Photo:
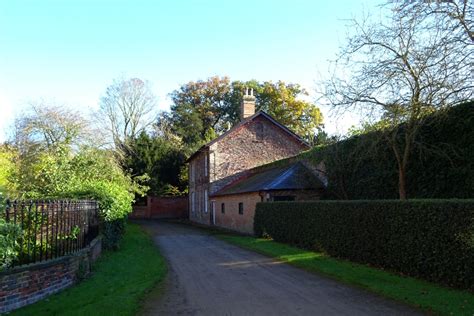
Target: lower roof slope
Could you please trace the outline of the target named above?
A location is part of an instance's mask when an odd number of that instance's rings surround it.
[[[297,162],[289,165],[282,166],[250,174],[230,184],[214,194],[213,196],[227,195],[251,192],[278,190],[298,190],[319,189],[326,188],[318,177],[301,162]]]

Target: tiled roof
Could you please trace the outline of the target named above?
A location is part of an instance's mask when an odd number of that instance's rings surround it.
[[[277,167],[252,174],[242,178],[213,194],[215,196],[254,192],[276,190],[292,190],[315,189],[320,189],[325,187],[321,180],[310,170],[300,162],[297,162],[289,165]]]

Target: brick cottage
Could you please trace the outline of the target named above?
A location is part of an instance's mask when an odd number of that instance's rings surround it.
[[[309,148],[308,144],[297,135],[263,111],[255,113],[255,100],[252,89],[247,89],[241,105],[241,122],[222,135],[203,146],[188,159],[189,167],[189,203],[190,209],[189,216],[190,220],[202,224],[219,226],[246,233],[253,233],[253,220],[256,202],[282,200],[310,200],[319,199],[324,188],[324,182],[318,177],[318,173],[304,163],[300,162],[278,167],[264,167],[269,163],[294,156]]]

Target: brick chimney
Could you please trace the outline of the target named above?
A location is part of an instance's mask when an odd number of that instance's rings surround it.
[[[241,104],[241,110],[240,117],[242,121],[244,119],[255,114],[255,97],[253,94],[253,89],[251,88],[246,88],[244,92],[243,100]]]

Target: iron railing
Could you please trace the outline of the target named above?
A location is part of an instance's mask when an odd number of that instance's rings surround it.
[[[18,224],[22,230],[22,234],[18,241],[19,243],[19,255],[15,265],[20,265],[52,259],[76,252],[88,246],[92,240],[98,236],[99,231],[98,206],[96,201],[88,200],[73,201],[67,200],[62,200],[46,201],[42,200],[20,201],[11,201],[7,200],[5,214],[2,214],[7,222]]]

